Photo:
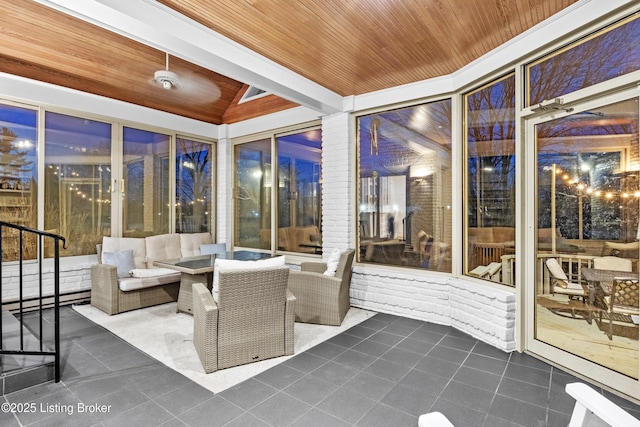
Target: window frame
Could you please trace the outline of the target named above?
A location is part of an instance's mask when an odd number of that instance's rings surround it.
[[[232,219],[230,224],[232,245],[233,248],[245,248],[260,251],[267,251],[271,253],[285,253],[288,255],[305,257],[309,256],[317,258],[321,253],[310,254],[302,252],[286,251],[278,249],[278,223],[279,219],[278,204],[278,186],[279,156],[277,148],[278,138],[283,136],[292,135],[314,130],[320,130],[322,133],[322,125],[321,121],[312,121],[242,136],[231,139],[231,160],[232,192],[231,201],[233,208]],[[266,249],[253,248],[238,246],[236,241],[237,225],[236,215],[238,191],[236,184],[237,171],[236,158],[236,147],[240,145],[255,142],[270,139],[270,153],[271,157],[270,174],[271,187],[270,194],[271,199],[270,218],[270,247]],[[322,207],[320,210],[320,223],[322,223]],[[321,146],[321,157],[320,161],[322,164],[322,143]]]
[[[454,160],[459,156],[455,141],[458,136],[457,127],[453,125],[459,118],[458,110],[459,102],[459,94],[455,92],[439,94],[435,96],[409,100],[404,102],[380,106],[355,112],[351,116],[354,123],[352,137],[355,144],[355,158],[354,179],[356,184],[354,190],[354,222],[355,226],[353,231],[357,248],[361,248],[360,217],[361,171],[360,157],[361,153],[360,132],[360,118],[402,109],[411,108],[446,101],[450,102],[450,133],[451,149],[450,153],[451,161],[449,167],[450,181],[452,190],[459,187],[458,166]],[[457,219],[454,213],[460,205],[459,197],[453,192],[448,210],[450,229],[450,236],[451,240],[449,249],[452,259],[448,271],[441,271],[417,267],[382,263],[376,263],[366,262],[365,266],[374,268],[397,269],[401,271],[410,271],[420,274],[424,273],[433,274],[455,275],[458,268],[456,259],[458,234],[457,229]],[[357,251],[355,262],[362,262],[360,251]]]

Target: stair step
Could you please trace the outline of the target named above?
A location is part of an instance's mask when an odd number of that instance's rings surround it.
[[[38,355],[0,355],[0,391],[5,394],[53,380],[55,376],[55,357]],[[20,350],[20,321],[8,311],[2,311],[2,349],[7,350]],[[30,351],[40,351],[39,340],[27,328],[23,327],[23,349]],[[44,346],[43,351],[51,350]]]

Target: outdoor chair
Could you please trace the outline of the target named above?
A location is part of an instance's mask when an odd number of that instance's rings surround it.
[[[349,292],[352,273],[352,266],[355,250],[349,249],[340,255],[338,265],[334,276],[325,275],[327,268],[327,263],[321,262],[302,262],[300,271],[291,271],[289,275],[289,289],[296,298],[296,321],[306,323],[324,324],[337,326],[341,324],[350,306],[350,297]]]
[[[640,421],[624,409],[617,405],[602,394],[585,384],[576,382],[577,383],[568,383],[565,387],[566,393],[576,400],[569,422],[568,427],[601,426],[605,425],[612,427],[640,427]],[[446,416],[439,412],[431,412],[419,416],[418,423],[418,427],[454,427],[454,425],[448,420]]]
[[[593,259],[593,267],[597,269],[610,270],[614,270],[628,272],[632,272],[632,260],[627,258],[623,258],[615,256],[604,256],[602,257],[597,257]]]
[[[294,354],[294,324],[296,299],[287,289],[289,267],[269,267],[243,270],[220,270],[219,275],[218,296],[216,301],[204,284],[199,283],[193,284],[193,316],[194,320],[193,343],[206,373],[276,357]]]
[[[570,282],[556,258],[550,258],[546,260],[546,264],[549,271],[553,287],[553,294],[563,294],[568,295],[569,299],[578,298],[582,299],[585,303],[587,293],[581,284]]]
[[[482,265],[478,266],[469,272],[469,275],[489,280],[500,281],[500,275],[502,264],[497,262],[493,262],[486,266]]]
[[[631,316],[639,316],[639,280],[636,278],[614,278],[610,295],[603,297],[607,307],[607,312],[609,319],[608,338],[612,341],[613,331],[613,322],[618,321],[635,323]],[[602,318],[602,311],[600,315]]]

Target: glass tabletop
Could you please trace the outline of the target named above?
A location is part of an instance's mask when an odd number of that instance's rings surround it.
[[[159,260],[154,262],[155,265],[171,268],[181,271],[192,270],[187,272],[197,273],[209,271],[213,270],[215,259],[220,258],[234,260],[242,260],[246,261],[271,258],[272,254],[266,253],[242,250],[238,251],[228,252],[221,254],[202,255],[165,260]]]

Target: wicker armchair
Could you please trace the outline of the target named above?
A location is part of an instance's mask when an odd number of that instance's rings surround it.
[[[300,271],[291,271],[289,275],[289,289],[296,298],[296,322],[311,323],[331,325],[340,325],[350,307],[350,300],[349,291],[352,273],[352,265],[355,251],[351,249],[341,255],[335,276],[327,276],[322,273],[327,269],[326,263],[316,262],[302,262]]]
[[[294,354],[294,326],[296,298],[287,289],[288,267],[277,267],[246,270],[219,271],[218,302],[214,300],[211,292],[201,283],[193,284],[193,309],[194,325],[193,342],[206,373],[239,365],[251,363],[270,358]]]

